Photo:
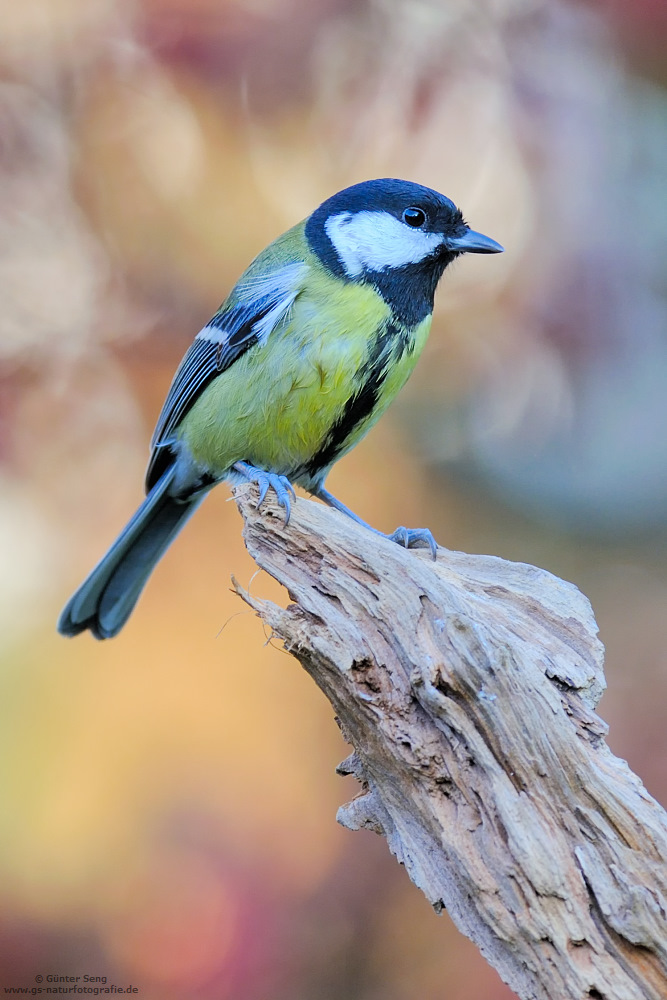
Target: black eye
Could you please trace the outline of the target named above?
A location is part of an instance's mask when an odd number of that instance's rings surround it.
[[[403,213],[403,221],[408,225],[414,228],[419,228],[426,222],[426,215],[421,209],[414,207],[408,207]]]

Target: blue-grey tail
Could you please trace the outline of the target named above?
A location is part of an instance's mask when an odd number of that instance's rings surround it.
[[[153,569],[184,524],[201,502],[205,494],[201,492],[183,501],[174,499],[168,492],[174,473],[173,466],[163,474],[106,554],[70,599],[61,614],[58,623],[58,631],[65,636],[75,636],[88,628],[98,640],[111,638],[119,632],[129,617]]]

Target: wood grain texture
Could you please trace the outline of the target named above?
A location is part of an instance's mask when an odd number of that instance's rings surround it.
[[[440,549],[436,563],[425,550],[408,551],[360,527],[342,515],[300,497],[285,528],[283,512],[268,499],[258,514],[255,488],[240,487],[235,496],[245,522],[245,543],[257,563],[287,588],[292,602],[286,609],[239,592],[299,660],[328,698],[354,751],[338,770],[361,781],[361,795],[339,810],[338,821],[350,829],[371,828],[386,837],[390,849],[438,912],[443,906],[522,1000],[665,1000],[667,990],[667,816],[624,762],[613,756],[605,742],[607,727],[594,711],[604,689],[603,652],[590,604],[575,587],[534,566]]]

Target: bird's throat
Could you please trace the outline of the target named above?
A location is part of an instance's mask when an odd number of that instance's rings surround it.
[[[410,328],[424,319],[433,312],[435,290],[444,270],[459,254],[453,253],[441,253],[423,261],[400,268],[387,271],[369,273],[366,277],[366,281],[374,286],[391,309],[397,323]]]

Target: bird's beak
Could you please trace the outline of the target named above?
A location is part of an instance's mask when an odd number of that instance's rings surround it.
[[[503,252],[504,249],[502,245],[490,238],[478,232],[468,229],[462,236],[451,239],[447,239],[445,245],[448,250],[463,253],[494,253]]]

